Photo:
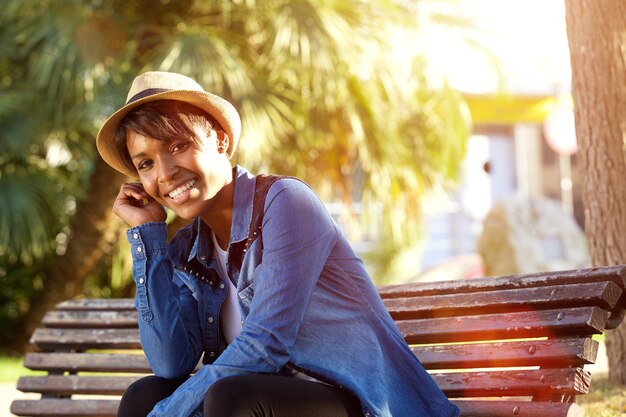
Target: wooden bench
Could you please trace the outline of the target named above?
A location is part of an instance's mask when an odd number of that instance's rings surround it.
[[[626,265],[599,268],[455,281],[418,283],[380,288],[381,296],[407,341],[441,388],[461,408],[463,416],[509,416],[530,417],[583,416],[584,410],[574,402],[577,396],[587,394],[592,376],[583,366],[595,362],[599,342],[591,338],[617,326],[623,320],[626,303]],[[34,400],[14,400],[10,411],[20,416],[115,416],[119,396],[130,383],[150,371],[146,358],[142,355],[137,329],[137,316],[131,299],[84,299],[64,302],[47,314],[30,340],[40,351],[26,354],[24,363],[27,368],[47,371],[47,376],[25,376],[18,379],[17,388],[25,392],[41,393],[41,398]]]

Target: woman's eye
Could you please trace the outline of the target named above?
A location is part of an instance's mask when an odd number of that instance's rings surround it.
[[[144,160],[140,162],[137,167],[138,170],[144,170],[149,169],[152,165],[152,161],[150,160]]]
[[[172,145],[171,150],[172,153],[177,152],[183,150],[187,148],[189,144],[186,142],[179,142]]]

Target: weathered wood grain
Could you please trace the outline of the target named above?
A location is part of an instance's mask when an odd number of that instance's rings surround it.
[[[73,399],[43,399],[39,400],[17,400],[12,402],[10,410],[13,414],[20,416],[55,417],[115,417],[119,404],[119,400],[115,399],[83,399],[79,400]]]
[[[17,382],[17,389],[24,392],[51,393],[62,395],[87,394],[112,395],[121,395],[130,384],[140,378],[140,376],[104,376],[50,375],[48,376],[24,376],[19,378]]]
[[[135,310],[134,300],[131,298],[117,298],[113,299],[93,298],[85,298],[81,299],[67,300],[56,305],[55,310],[99,310],[112,311]]]
[[[432,375],[434,380],[449,398],[479,397],[529,396],[540,395],[575,395],[586,394],[589,388],[590,378],[589,373],[579,368],[520,370],[480,372],[455,372]],[[128,386],[141,376],[90,376],[68,375],[51,375],[47,376],[28,376],[20,377],[17,383],[17,389],[24,392],[49,393],[68,396],[78,394],[121,395]]]
[[[574,335],[589,335],[602,333],[608,317],[608,312],[595,307],[583,307],[552,310],[543,310],[531,312],[522,312],[465,316],[442,318],[401,320],[397,321],[397,325],[406,341],[410,344],[445,343],[471,341],[483,341],[507,339],[546,337]]]
[[[75,350],[98,349],[141,349],[138,329],[71,329],[37,328],[30,339],[30,343],[44,350],[52,350],[57,349],[62,351]]]
[[[24,366],[29,369],[34,370],[44,370],[52,373],[69,372],[111,372],[147,373],[151,372],[147,359],[142,351],[137,351],[141,354],[121,354],[89,353],[51,353],[31,352],[26,354],[24,360]]]
[[[575,403],[542,403],[523,401],[491,401],[455,400],[454,402],[461,410],[461,417],[583,417],[585,411]],[[119,404],[119,400],[85,399],[78,400],[60,399],[44,399],[42,400],[15,400],[11,406],[11,412],[17,415],[27,415],[41,417],[115,417]]]
[[[470,279],[433,282],[421,282],[387,286],[378,289],[382,298],[391,298],[417,296],[423,296],[435,294],[452,294],[478,292],[520,288],[526,288],[557,285],[577,285],[590,282],[611,281],[618,285],[622,290],[626,290],[626,265],[611,266],[563,271],[551,271],[495,277],[490,277]]]
[[[427,370],[444,369],[537,366],[555,367],[568,365],[577,366],[594,363],[597,355],[598,343],[590,338],[554,338],[550,339],[483,343],[416,346],[411,348]],[[126,372],[147,373],[151,371],[144,354],[77,353],[50,353],[32,352],[25,355],[24,366],[33,370],[44,370],[52,373],[69,372]]]
[[[509,312],[589,306],[596,306],[606,310],[612,310],[623,292],[615,283],[608,281],[595,283],[587,283],[576,286],[551,286],[531,288],[501,290],[473,293],[446,294],[417,297],[408,297],[384,299],[384,304],[394,319],[447,317],[452,316],[472,314],[492,314],[500,312]]]
[[[455,400],[454,403],[460,408],[462,417],[584,417],[584,409],[576,404],[572,403],[539,402],[521,401],[491,401],[469,400]]]
[[[498,397],[548,395],[579,395],[588,393],[591,379],[589,372],[579,368],[567,368],[563,369],[544,369],[522,370],[478,372],[457,372],[437,374],[432,374],[433,378],[437,384],[449,398],[478,397]]]
[[[588,364],[595,363],[598,349],[598,342],[589,338],[570,337],[572,338],[555,338],[540,340],[533,340],[481,343],[414,346],[412,350],[427,370],[446,369],[484,368],[542,366],[547,367],[570,366],[581,366]]]
[[[101,310],[94,310],[90,311],[82,310],[73,310],[59,311],[55,310],[46,313],[42,320],[42,324],[50,328],[88,328],[92,329],[103,328],[138,328],[138,313],[134,310],[113,310],[109,311]]]

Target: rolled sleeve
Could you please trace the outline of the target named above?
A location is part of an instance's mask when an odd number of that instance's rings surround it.
[[[150,222],[127,230],[127,237],[131,247],[131,253],[134,261],[139,261],[145,259],[148,254],[163,253],[167,253],[167,230],[165,222]]]
[[[139,332],[142,346],[153,372],[160,377],[173,378],[189,374],[193,369],[198,361],[202,351],[201,342],[201,330],[197,317],[196,302],[188,289],[182,289],[173,283],[174,269],[168,255],[167,230],[165,222],[151,222],[129,229],[126,234],[130,244],[133,261],[133,279],[136,285],[135,305],[139,314]]]

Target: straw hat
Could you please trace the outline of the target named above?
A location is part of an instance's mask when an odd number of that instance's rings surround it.
[[[216,119],[230,139],[227,154],[229,158],[233,155],[239,140],[241,129],[241,121],[238,113],[231,103],[216,95],[207,92],[196,82],[190,78],[177,73],[165,72],[146,72],[136,77],[131,86],[125,105],[110,116],[105,122],[98,133],[96,141],[97,148],[102,158],[113,168],[130,177],[136,177],[137,173],[129,169],[123,161],[122,156],[118,153],[114,144],[115,133],[121,120],[133,109],[148,102],[159,100],[177,100],[191,104],[205,111]]]

